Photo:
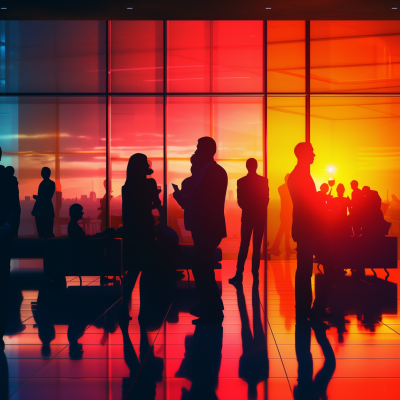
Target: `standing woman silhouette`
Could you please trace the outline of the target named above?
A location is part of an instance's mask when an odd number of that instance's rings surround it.
[[[50,180],[51,170],[47,167],[43,167],[41,171],[42,181],[39,185],[38,191],[38,195],[33,195],[33,197],[36,201],[31,214],[35,217],[37,231],[40,238],[49,238],[54,237],[53,231],[55,214],[52,199],[55,192],[55,181]]]
[[[154,172],[150,167],[146,155],[140,153],[136,153],[130,157],[127,168],[127,175],[125,184],[122,188],[122,215],[124,243],[123,247],[124,251],[124,266],[127,271],[123,284],[123,301],[121,313],[121,317],[129,318],[129,306],[131,295],[140,271],[149,270],[155,262],[156,244],[155,221],[152,212],[156,207],[162,217],[161,202],[159,198],[159,192],[156,181],[152,178],[146,178]]]

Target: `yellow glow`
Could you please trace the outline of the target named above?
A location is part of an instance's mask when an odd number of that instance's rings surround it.
[[[334,174],[336,171],[336,167],[331,164],[331,166],[330,164],[327,168],[327,170],[330,174]]]

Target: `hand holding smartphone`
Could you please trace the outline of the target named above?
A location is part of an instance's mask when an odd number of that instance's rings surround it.
[[[173,182],[172,185],[174,189],[174,191],[180,191],[179,187],[175,184]]]

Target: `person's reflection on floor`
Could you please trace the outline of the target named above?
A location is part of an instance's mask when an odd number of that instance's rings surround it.
[[[335,370],[336,366],[336,361],[334,353],[326,334],[326,327],[322,322],[311,323],[305,319],[296,319],[295,342],[296,357],[298,362],[298,382],[293,391],[294,399],[299,400],[323,400],[327,399],[327,388]],[[317,373],[313,380],[313,360],[311,352],[311,328],[315,333],[316,339],[321,348],[325,358],[323,366]]]
[[[0,349],[0,400],[5,400],[9,398],[9,379],[8,364],[6,356],[4,352],[4,349]]]
[[[243,288],[242,284],[236,284],[238,306],[242,327],[241,332],[243,353],[239,360],[239,377],[248,383],[248,400],[257,399],[257,387],[259,383],[267,379],[269,375],[269,363],[266,342],[266,338],[261,319],[259,289],[257,283],[253,283],[252,292],[253,324],[253,336],[251,332]]]
[[[196,326],[193,336],[186,336],[185,341],[185,357],[175,375],[177,377],[184,377],[192,382],[191,389],[182,388],[182,393],[181,400],[218,400],[215,391],[218,385],[218,378],[221,365],[222,351],[223,328],[221,324],[217,323],[210,323]]]
[[[124,359],[130,371],[130,377],[123,378],[122,389],[122,400],[137,399],[150,400],[155,398],[156,394],[156,383],[161,382],[164,368],[163,359],[154,355],[154,347],[150,345],[145,324],[140,324],[140,354],[138,358],[129,334],[129,320],[120,318],[120,326],[122,334],[123,342]]]

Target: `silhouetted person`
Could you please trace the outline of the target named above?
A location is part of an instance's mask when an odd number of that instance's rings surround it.
[[[337,185],[336,189],[338,196],[333,198],[328,201],[328,203],[330,210],[330,234],[334,239],[338,239],[348,237],[352,235],[350,221],[348,217],[348,211],[351,206],[351,201],[349,197],[344,197],[345,189],[344,185],[340,183]]]
[[[330,284],[328,279],[326,279],[327,287],[320,297],[316,296],[313,308],[313,313],[311,313],[312,295],[311,281],[313,270],[313,255],[318,251],[324,251],[323,229],[321,226],[321,216],[319,212],[317,193],[315,185],[310,173],[310,166],[314,161],[315,155],[311,143],[301,142],[293,149],[298,160],[297,165],[291,173],[288,180],[288,186],[293,204],[293,213],[292,236],[294,241],[297,242],[297,268],[295,278],[295,290],[296,312],[296,316],[310,317],[311,315],[324,315]],[[327,264],[328,263],[324,263],[325,278],[327,278],[332,272]]]
[[[293,395],[295,400],[327,400],[327,388],[330,381],[336,368],[336,359],[331,345],[326,335],[326,327],[322,324],[310,324],[308,321],[299,323],[297,320],[295,331],[295,344],[296,356],[298,363],[298,383],[293,390]],[[325,358],[323,366],[316,374],[313,379],[313,358],[310,350],[311,346],[311,328],[313,328],[317,342],[320,346]]]
[[[363,195],[362,191],[358,187],[358,183],[355,179],[350,183],[352,190],[351,199],[350,218],[353,230],[354,236],[358,237],[361,233],[361,211],[363,199]]]
[[[197,172],[191,193],[184,196],[188,196],[188,201],[185,205],[185,210],[190,209],[191,216],[190,227],[194,244],[193,263],[192,270],[200,300],[200,306],[191,312],[200,318],[193,321],[193,324],[216,322],[223,322],[223,305],[220,292],[215,279],[214,266],[214,254],[221,241],[226,235],[226,229],[224,209],[227,186],[228,181],[226,171],[213,160],[216,152],[216,143],[211,137],[203,137],[198,140],[197,149],[191,159],[193,166]],[[175,197],[178,201],[179,195]]]
[[[43,167],[41,173],[43,179],[38,188],[38,195],[33,195],[33,197],[36,201],[32,210],[32,214],[35,218],[36,225],[38,234],[40,238],[47,238],[54,237],[53,231],[55,214],[52,199],[55,192],[55,182],[50,179],[51,171],[48,167]]]
[[[285,249],[286,255],[295,254],[295,251],[291,250],[290,243],[292,220],[293,206],[287,184],[289,173],[285,177],[285,183],[278,187],[278,191],[280,198],[281,205],[280,218],[280,226],[277,235],[273,244],[270,250],[271,254],[278,256],[281,254],[280,249],[280,245],[283,235],[285,235]]]
[[[253,158],[249,158],[246,163],[248,174],[237,181],[237,192],[238,206],[242,209],[241,228],[241,240],[237,263],[237,268],[235,276],[228,281],[232,284],[242,282],[243,278],[244,265],[247,258],[251,237],[253,234],[253,244],[252,267],[253,279],[258,281],[261,246],[264,233],[267,213],[267,208],[269,201],[269,196],[268,179],[257,174],[258,162]]]
[[[383,237],[388,234],[389,229],[391,224],[385,220],[381,207],[382,202],[378,192],[374,190],[368,190],[365,195],[362,210],[363,210],[363,214],[361,218],[362,230],[362,238],[378,239]]]
[[[239,360],[239,377],[248,383],[248,399],[257,399],[257,385],[261,382],[266,380],[269,376],[269,364],[265,333],[262,324],[260,310],[260,299],[257,281],[253,282],[252,293],[253,325],[253,335],[250,328],[250,324],[248,315],[242,283],[236,284],[237,294],[237,299],[242,328],[241,326],[242,347],[243,353]]]
[[[13,180],[7,180],[5,168],[0,168],[0,258],[0,349],[4,347],[3,337],[6,331],[8,312],[8,298],[10,274],[10,264],[11,256],[10,251],[12,238],[17,237],[19,227],[21,210],[19,198],[18,182]],[[1,161],[2,152],[0,147],[0,159]]]
[[[100,213],[97,218],[101,220],[101,225],[100,230],[102,231],[106,231],[107,221],[106,205],[107,199],[107,180],[104,180],[103,184],[106,191],[106,192],[103,197],[103,198],[100,199],[100,207],[97,209],[100,210]],[[113,197],[114,196],[110,195],[110,202]]]
[[[140,271],[152,269],[155,263],[156,243],[155,220],[151,210],[158,208],[161,217],[163,214],[156,181],[152,178],[148,179],[147,176],[155,173],[149,166],[146,155],[140,153],[136,153],[130,157],[127,168],[127,175],[125,184],[122,188],[122,209],[123,231],[124,267],[128,270],[123,282],[123,305],[120,313],[129,319],[129,313],[128,308],[134,286]]]
[[[78,222],[82,219],[84,214],[83,208],[80,204],[76,203],[71,205],[69,211],[70,221],[68,225],[68,235],[70,239],[79,240],[85,240],[91,238],[95,239],[102,238],[111,238],[115,237],[115,228],[109,228],[102,232],[97,233],[94,235],[87,235],[83,229]],[[102,276],[100,278],[100,284],[103,285],[114,281]]]

